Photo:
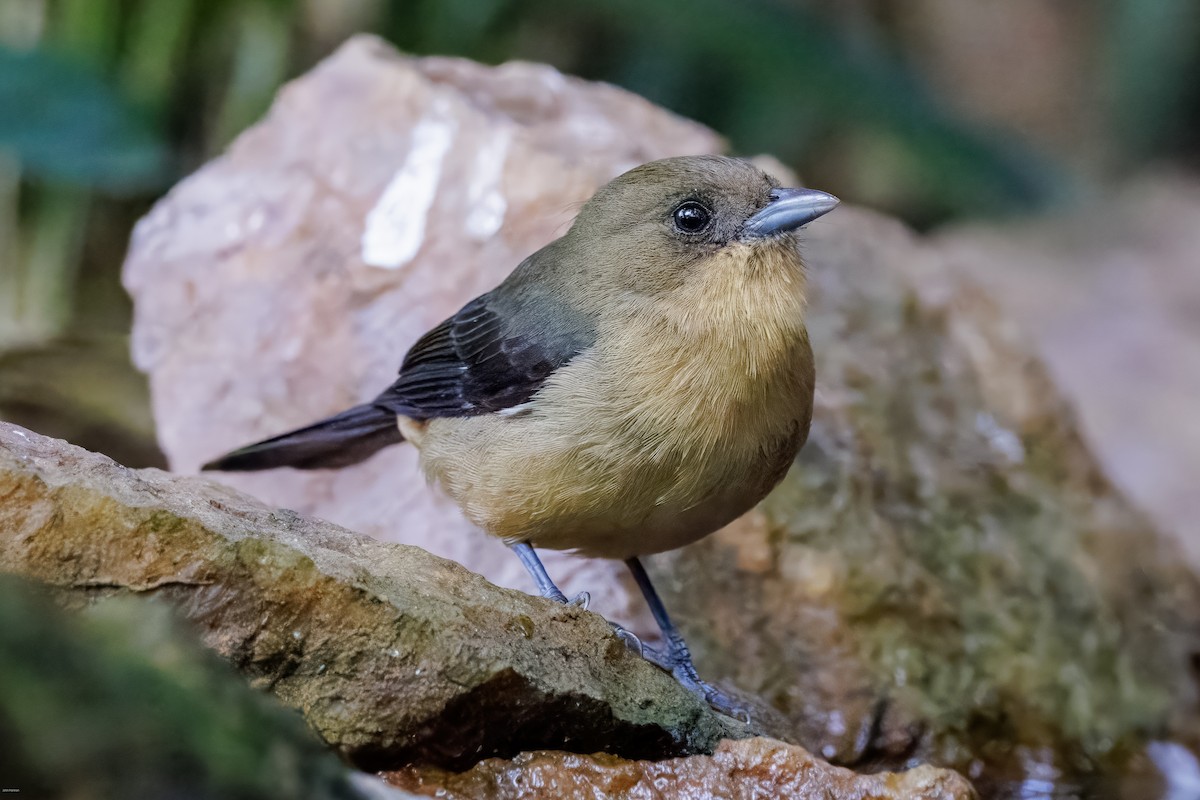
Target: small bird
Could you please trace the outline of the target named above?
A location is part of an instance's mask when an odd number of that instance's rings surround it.
[[[728,697],[702,680],[638,557],[680,547],[708,535],[753,507],[783,478],[809,432],[814,390],[814,360],[805,326],[805,271],[793,232],[836,207],[838,198],[815,190],[786,188],[750,162],[715,155],[657,160],[630,170],[604,186],[585,204],[567,233],[528,257],[496,288],[478,297],[418,340],[404,358],[397,381],[371,401],[303,428],[242,448],[205,465],[204,469],[230,471],[335,468],[358,463],[386,446],[407,441],[418,447],[423,472],[445,490],[469,520],[512,547],[546,598],[568,603],[537,557],[535,546],[626,561],[662,631],[666,650],[650,657],[720,711],[738,711]]]

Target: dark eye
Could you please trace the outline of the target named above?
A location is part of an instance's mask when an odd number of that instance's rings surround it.
[[[711,213],[704,205],[695,201],[687,201],[678,206],[673,213],[674,226],[682,233],[693,234],[703,231],[709,225],[711,218]]]

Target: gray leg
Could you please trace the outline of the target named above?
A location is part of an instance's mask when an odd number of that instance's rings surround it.
[[[704,698],[714,709],[749,722],[749,713],[721,691],[701,680],[695,667],[685,641],[670,619],[663,604],[640,561],[635,557],[625,561],[640,589],[663,635],[667,648],[666,655],[648,654],[648,658],[674,675],[681,685]]]
[[[508,545],[513,550],[534,580],[542,597],[567,605],[577,605],[586,610],[590,602],[590,595],[586,592],[582,592],[569,600],[553,582],[532,546],[527,541]],[[644,655],[643,645],[636,635],[620,626],[609,622],[617,636],[631,649],[640,655]]]
[[[542,597],[564,604],[580,606],[586,610],[590,601],[590,597],[585,591],[570,600],[564,595],[549,576],[533,547],[527,542],[520,542],[508,545],[514,551],[534,580]]]
[[[527,542],[520,542],[509,545],[534,580],[542,597],[564,604],[568,602],[566,597],[551,579],[532,546]]]

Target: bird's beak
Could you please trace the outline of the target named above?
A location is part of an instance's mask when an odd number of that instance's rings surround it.
[[[797,189],[783,188],[771,191],[769,204],[749,218],[743,228],[743,236],[747,238],[761,238],[776,234],[793,231],[829,212],[839,204],[839,199],[827,193],[810,189]]]

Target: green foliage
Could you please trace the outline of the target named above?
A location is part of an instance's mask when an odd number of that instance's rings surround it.
[[[28,176],[34,179],[91,186],[106,190],[154,189],[163,186],[166,148],[159,134],[143,122],[110,82],[83,64],[42,49],[19,53],[0,48],[0,147],[15,156]]]
[[[1103,85],[1109,86],[1108,117],[1120,142],[1120,148],[1127,156],[1147,157],[1169,145],[1178,145],[1185,138],[1189,123],[1187,102],[1200,104],[1200,96],[1196,90],[1196,73],[1200,66],[1200,5],[1192,0],[1109,0],[1109,11],[1102,43],[1106,50],[1106,74],[1101,75]]]
[[[616,82],[699,119],[726,134],[742,152],[770,152],[803,170],[819,159],[824,142],[862,128],[889,137],[917,167],[910,195],[937,217],[969,213],[1001,213],[1040,207],[1052,200],[1066,176],[1027,145],[987,135],[976,126],[945,111],[918,77],[886,46],[865,47],[815,12],[792,4],[769,2],[731,4],[720,0],[692,0],[687,14],[671,13],[675,5],[667,0],[617,0],[596,7],[602,23],[612,31],[632,33],[631,42],[619,50],[634,57],[617,65]],[[583,9],[594,4],[572,0],[571,5]]]

